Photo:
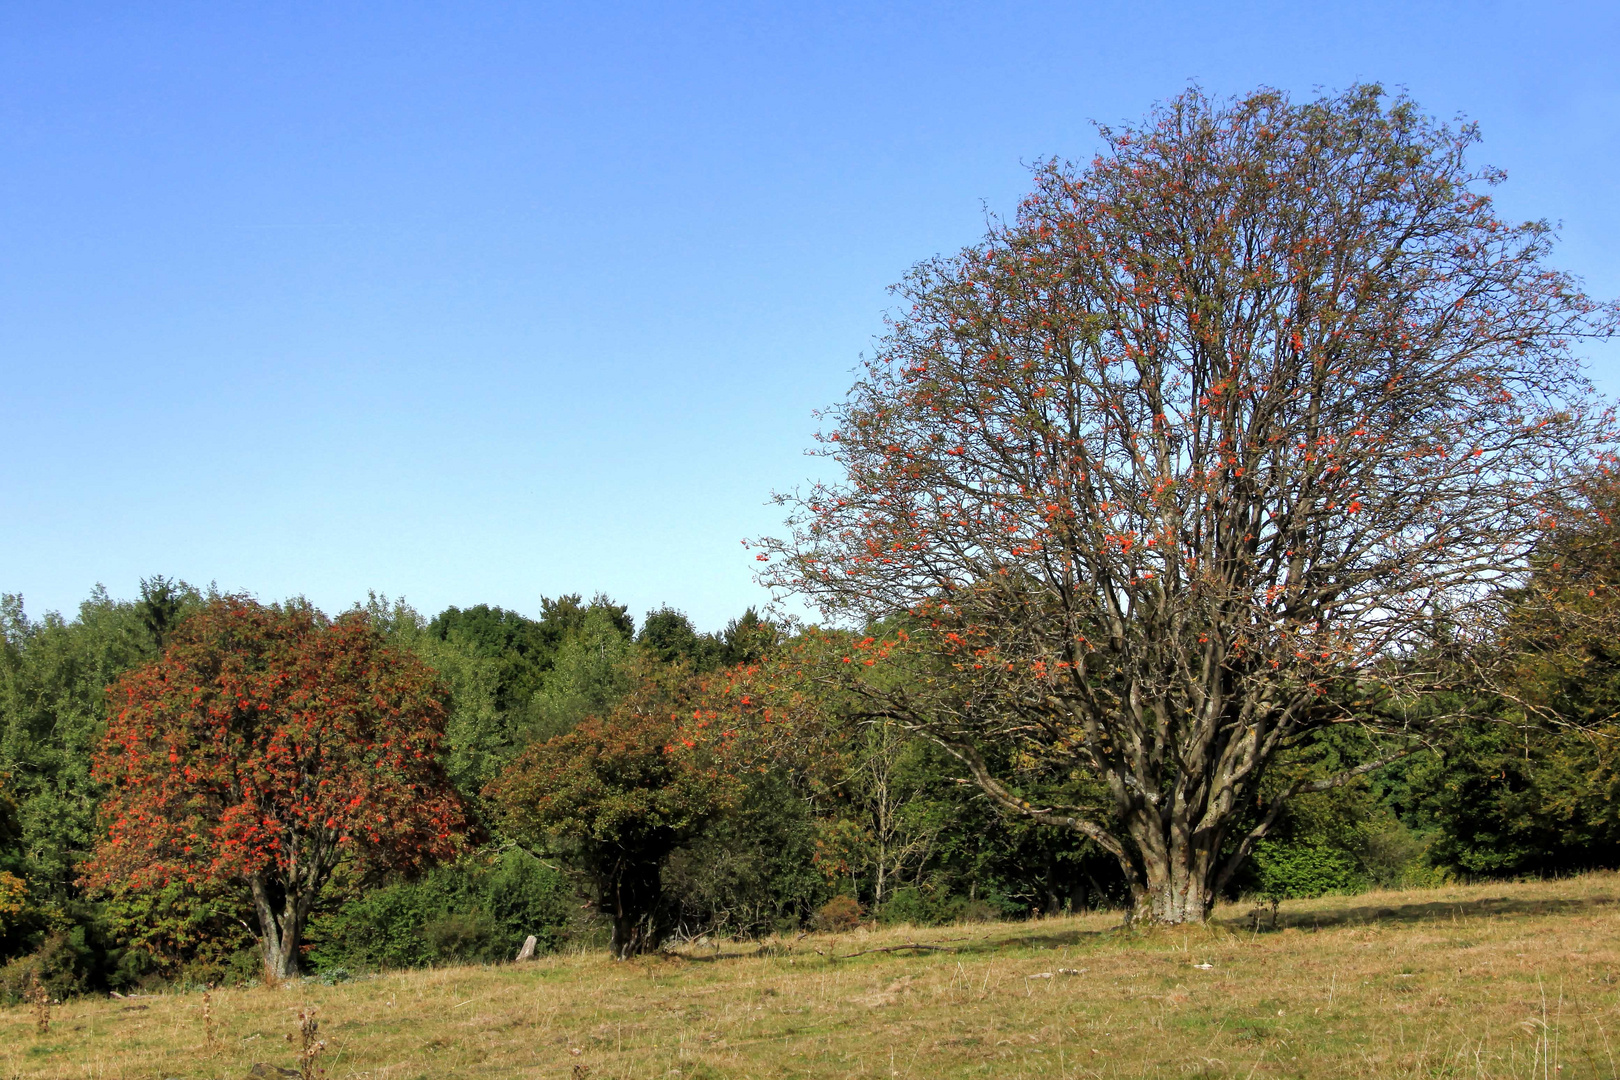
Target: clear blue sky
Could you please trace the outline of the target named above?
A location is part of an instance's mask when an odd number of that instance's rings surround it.
[[[72,609],[97,581],[125,597],[157,572],[277,599],[298,592],[335,611],[378,588],[426,610],[488,601],[534,614],[541,595],[604,590],[640,613],[667,600],[710,629],[762,598],[740,540],[776,525],[768,494],[810,476],[811,410],[840,397],[890,302],[885,290],[913,261],[975,240],[986,208],[1007,211],[1027,186],[1026,161],[1092,152],[1091,120],[1130,120],[1195,79],[1221,95],[1270,84],[1301,94],[1365,79],[1405,86],[1430,112],[1478,119],[1487,139],[1478,159],[1510,171],[1498,200],[1510,215],[1563,221],[1562,263],[1602,296],[1620,295],[1620,4],[1298,3],[656,5],[568,4],[5,4],[0,20],[0,589],[24,594],[31,612]],[[1595,353],[1598,384],[1620,390],[1620,352]]]

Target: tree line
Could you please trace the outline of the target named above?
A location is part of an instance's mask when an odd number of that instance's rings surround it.
[[[0,687],[4,792],[0,807],[0,987],[18,997],[39,977],[55,992],[259,978],[265,967],[317,973],[509,959],[532,933],[544,950],[597,943],[626,956],[675,935],[762,935],[867,919],[923,923],[1130,907],[1130,889],[1112,855],[1073,831],[999,811],[949,753],[865,712],[860,693],[813,676],[904,628],[873,626],[874,634],[803,628],[789,634],[749,611],[719,634],[701,634],[675,609],[651,612],[637,628],[622,605],[572,596],[546,603],[538,619],[483,605],[427,617],[378,597],[331,623],[429,681],[420,728],[402,735],[431,742],[410,810],[386,803],[397,783],[370,782],[350,751],[334,757],[315,828],[327,828],[329,803],[354,804],[384,829],[413,829],[434,812],[451,833],[338,848],[314,892],[290,898],[307,920],[286,940],[287,888],[270,888],[277,909],[261,920],[247,862],[167,865],[107,815],[109,788],[128,779],[96,768],[98,751],[124,737],[116,711],[157,679],[176,632],[239,604],[254,622],[319,625],[320,615],[303,602],[265,606],[152,578],[132,602],[95,592],[73,617],[28,618],[18,597],[7,596]],[[1614,718],[1620,710],[1620,674],[1610,636],[1553,637],[1541,626],[1520,655],[1520,694],[1498,698],[1495,714],[1455,726],[1433,749],[1341,786],[1297,796],[1224,893],[1276,899],[1495,876],[1546,875],[1620,865]],[[1336,731],[1285,756],[1278,774],[1320,776],[1363,762],[1376,752],[1364,740]],[[225,806],[206,822],[146,790],[118,804],[172,826],[219,828]],[[1085,798],[1085,784],[1034,765],[1022,770],[1018,792],[1031,799]],[[219,765],[275,768],[195,731],[192,748],[219,748]],[[352,743],[378,732],[335,723],[323,701],[323,735]],[[104,856],[119,830],[136,855],[125,865]],[[1606,581],[1620,575],[1612,536],[1604,540]],[[927,675],[891,669],[888,689]],[[1549,710],[1571,723],[1549,726],[1525,709]],[[376,679],[347,685],[369,695]],[[153,763],[169,767],[167,743]]]

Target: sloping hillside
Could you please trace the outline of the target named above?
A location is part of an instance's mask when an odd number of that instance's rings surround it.
[[[316,981],[211,994],[213,1045],[208,1045],[201,994],[73,1002],[51,1009],[49,1033],[40,1034],[27,1007],[0,1012],[0,1076],[244,1078],[255,1063],[295,1065],[298,1011],[313,1006],[327,1047],[317,1061],[330,1078],[547,1077],[660,1077],[1233,1076],[1615,1076],[1614,1033],[1620,1026],[1620,876],[1603,874],[1556,882],[1486,885],[1332,898],[1286,905],[1275,931],[1242,908],[1223,908],[1208,930],[1125,932],[1114,914],[915,931],[904,928],[685,949],[681,954],[616,964],[600,954],[549,957],[524,965],[389,974],[328,986]]]

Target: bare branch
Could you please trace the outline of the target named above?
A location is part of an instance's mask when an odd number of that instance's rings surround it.
[[[906,305],[821,439],[842,478],[784,498],[791,536],[762,542],[767,586],[817,602],[831,617],[868,621],[908,614],[915,631],[838,659],[838,679],[883,699],[882,662],[899,650],[918,673],[906,706],[916,729],[958,756],[1001,810],[1113,840],[1123,868],[1146,875],[1136,901],[1163,919],[1200,918],[1211,902],[1227,834],[1277,758],[1337,724],[1414,730],[1452,721],[1417,709],[1409,723],[1389,725],[1360,699],[1421,703],[1436,691],[1468,689],[1499,634],[1514,598],[1535,579],[1537,551],[1587,466],[1614,441],[1613,424],[1583,375],[1571,343],[1615,331],[1616,314],[1548,265],[1549,229],[1501,221],[1484,191],[1495,177],[1467,166],[1474,128],[1451,129],[1373,85],[1301,103],[1269,89],[1225,102],[1192,90],[1156,108],[1142,124],[1110,132],[1104,152],[1086,165],[1044,164],[1014,220],[994,223],[978,246],[919,264],[897,290]],[[1106,784],[1115,804],[1107,824],[1020,801],[986,760],[1062,767]]]

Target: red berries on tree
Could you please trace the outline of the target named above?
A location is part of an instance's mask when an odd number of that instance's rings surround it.
[[[1045,164],[1014,220],[995,223],[982,244],[917,266],[898,291],[907,305],[832,422],[822,446],[844,477],[789,497],[791,537],[764,543],[767,583],[850,617],[913,615],[935,655],[933,680],[861,683],[872,714],[900,721],[951,751],[1001,809],[1081,833],[1118,858],[1141,917],[1175,923],[1199,919],[1301,785],[1342,782],[1352,774],[1274,781],[1278,760],[1317,731],[1348,722],[1383,737],[1369,764],[1412,748],[1414,695],[1455,684],[1463,665],[1438,664],[1493,634],[1508,587],[1523,583],[1549,507],[1612,435],[1569,347],[1580,336],[1613,333],[1616,313],[1547,265],[1548,226],[1503,222],[1485,192],[1499,177],[1465,163],[1477,132],[1440,125],[1372,85],[1298,104],[1271,90],[1220,103],[1194,89],[1156,109],[1142,125],[1104,132],[1104,150],[1087,165]],[[1035,804],[1020,793],[1038,775],[1102,780],[1108,807]],[[844,661],[852,683],[870,668]]]
[[[88,885],[158,888],[176,880],[236,884],[251,894],[267,970],[277,977],[297,974],[303,930],[320,891],[340,865],[358,875],[407,868],[454,855],[468,829],[468,818],[439,761],[446,720],[445,691],[434,672],[412,655],[392,647],[361,612],[330,620],[306,605],[264,606],[244,597],[220,597],[175,629],[161,658],[126,674],[111,688],[109,725],[96,757],[93,775],[109,789],[101,811],[108,831],[85,869]]]

